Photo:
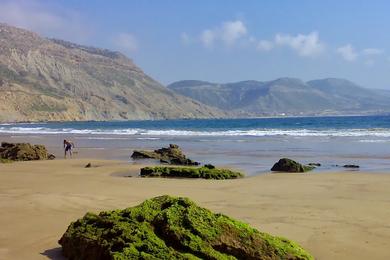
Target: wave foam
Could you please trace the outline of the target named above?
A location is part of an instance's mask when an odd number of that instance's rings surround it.
[[[124,135],[131,136],[135,135],[144,136],[216,136],[251,136],[255,137],[268,136],[283,136],[306,137],[375,137],[386,138],[390,137],[390,129],[326,129],[322,130],[318,129],[313,130],[305,129],[262,129],[232,130],[208,131],[167,129],[161,130],[154,130],[133,128],[129,129],[76,129],[70,128],[56,129],[44,127],[28,127],[6,126],[0,126],[0,133],[15,134],[68,134],[91,135]]]

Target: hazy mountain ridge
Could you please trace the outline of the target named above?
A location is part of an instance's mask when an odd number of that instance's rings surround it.
[[[80,45],[61,40],[44,38],[35,33],[0,23],[0,121],[25,121],[100,120],[153,119],[180,118],[209,118],[226,116],[223,112],[173,92],[168,89],[148,76],[129,59],[121,53],[113,51]]]
[[[285,115],[329,115],[352,114],[373,114],[388,113],[390,110],[390,91],[368,89],[361,87],[350,81],[343,79],[330,78],[305,82],[299,79],[293,78],[282,78],[271,81],[244,81],[233,83],[220,84],[194,80],[188,81],[179,81],[168,85],[168,88],[206,104],[220,108],[238,116],[262,116]]]

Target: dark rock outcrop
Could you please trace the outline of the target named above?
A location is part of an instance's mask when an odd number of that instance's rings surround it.
[[[293,160],[286,158],[282,158],[276,163],[274,165],[271,169],[271,171],[288,172],[306,172],[311,170],[315,168],[313,166],[309,166],[303,165]]]
[[[360,168],[360,166],[359,165],[347,164],[348,165],[343,165],[344,168]]]
[[[10,143],[2,142],[0,149],[0,158],[13,161],[19,161],[42,160],[53,159],[56,157],[53,155],[48,153],[46,147],[43,145],[32,145],[28,143]]]
[[[158,149],[153,151],[139,150],[135,150],[131,156],[131,158],[136,159],[156,159],[161,161],[159,162],[166,163],[176,165],[199,165],[200,163],[187,158],[186,157],[183,153],[179,146],[174,144],[170,144],[169,147],[165,148]]]
[[[189,199],[166,196],[162,196],[147,200],[137,206],[126,209],[102,212],[97,215],[92,213],[87,213],[83,218],[71,223],[67,230],[59,241],[62,247],[63,255],[69,259],[201,259],[271,259],[310,260],[314,259],[310,254],[297,244],[284,238],[277,237],[261,232],[242,222],[233,219],[222,214],[216,214],[204,208],[199,207]]]

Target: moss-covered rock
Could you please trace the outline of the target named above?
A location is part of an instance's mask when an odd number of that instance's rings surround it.
[[[0,149],[0,158],[13,161],[19,161],[42,160],[53,159],[56,157],[53,155],[48,153],[47,148],[43,145],[32,145],[28,143],[10,143],[2,142]]]
[[[283,238],[276,237],[260,232],[246,224],[221,214],[215,214],[208,210],[198,206],[187,198],[179,198],[167,196],[162,196],[147,200],[137,206],[121,210],[102,212],[98,215],[87,213],[83,218],[71,223],[67,230],[59,241],[62,246],[63,255],[71,260],[76,259],[82,260],[117,259],[233,259],[314,259],[311,255],[295,243]]]
[[[315,167],[307,165],[303,165],[293,160],[286,158],[282,158],[276,163],[274,165],[271,169],[271,171],[288,172],[305,172],[313,170]]]
[[[206,167],[174,167],[156,166],[154,167],[147,167],[141,168],[140,175],[143,177],[169,177],[192,178],[217,179],[233,179],[240,178],[244,176],[242,173],[226,169],[222,169]]]
[[[156,159],[162,161],[160,162],[176,165],[199,165],[199,162],[194,161],[186,157],[183,153],[179,146],[175,144],[170,144],[169,147],[158,149],[153,151],[141,150],[135,150],[131,156],[131,158],[136,159]]]

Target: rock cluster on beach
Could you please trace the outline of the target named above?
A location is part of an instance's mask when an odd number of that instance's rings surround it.
[[[28,143],[12,143],[2,142],[0,149],[0,158],[4,160],[17,161],[43,160],[53,159],[56,157],[53,155],[48,153],[47,148],[43,145],[32,145]]]
[[[121,210],[102,212],[98,214],[87,213],[83,218],[71,223],[67,230],[59,241],[62,247],[63,255],[69,259],[292,259],[315,259],[307,252],[295,243],[284,238],[275,237],[257,230],[246,224],[221,214],[215,214],[207,209],[199,207],[189,199],[166,196],[161,196],[145,201],[137,206]]]
[[[189,178],[193,178],[216,179],[233,179],[240,178],[244,176],[242,173],[225,169],[218,169],[211,165],[206,165],[203,167],[166,167],[162,166],[148,167],[141,168],[140,175],[142,177],[168,177]]]
[[[288,172],[306,172],[314,169],[315,167],[308,165],[303,165],[293,160],[286,158],[282,158],[276,163],[275,163],[271,169],[271,171]]]
[[[160,162],[176,165],[199,165],[200,163],[187,158],[183,153],[179,146],[174,144],[170,144],[169,147],[165,148],[158,149],[153,151],[141,150],[135,150],[131,156],[131,158],[136,159],[156,159],[162,161]]]

